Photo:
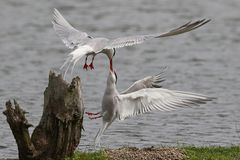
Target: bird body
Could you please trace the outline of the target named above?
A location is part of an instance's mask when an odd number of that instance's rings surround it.
[[[118,96],[119,94],[117,90],[115,84],[116,86],[116,84],[109,82],[111,81],[109,78],[107,83],[109,84],[105,90],[104,95],[102,101],[102,115],[104,120],[109,121],[114,120],[112,119],[116,118],[117,108],[111,106],[114,106],[115,100],[114,98]]]

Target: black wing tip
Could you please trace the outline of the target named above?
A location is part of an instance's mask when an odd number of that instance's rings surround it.
[[[162,85],[159,85],[154,83],[153,85],[152,83],[152,87],[157,88],[162,88]]]
[[[205,104],[210,101],[212,101],[218,98],[214,97],[205,97],[197,100],[195,101],[200,104]]]
[[[199,26],[201,26],[211,21],[211,19],[202,19],[199,24]]]
[[[155,77],[158,77],[164,74],[166,74],[166,70],[167,71],[169,67],[167,66],[164,66],[160,67],[159,71],[160,70],[158,74],[155,75]]]
[[[217,99],[217,97],[207,97],[207,101],[212,101]]]
[[[166,81],[166,77],[165,79],[166,75],[166,71],[168,68],[168,66],[163,66],[160,68],[160,72],[157,74],[153,76],[152,75],[153,80],[152,83],[152,87],[157,88],[162,88],[162,85],[158,84],[163,82]]]

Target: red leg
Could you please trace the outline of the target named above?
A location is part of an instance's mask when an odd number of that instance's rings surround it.
[[[91,70],[94,69],[93,63],[95,56],[96,55],[93,55],[91,64],[89,66]]]
[[[89,70],[88,69],[87,60],[88,56],[86,56],[85,61],[85,65],[84,63],[83,69]]]
[[[93,115],[98,115],[102,112],[92,113],[94,112],[85,112],[86,114],[90,116]]]
[[[95,117],[89,117],[90,121],[91,120],[97,119],[102,117],[102,115]]]

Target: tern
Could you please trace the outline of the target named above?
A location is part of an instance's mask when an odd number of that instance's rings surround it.
[[[148,76],[144,78],[133,83],[132,85],[122,92],[121,93],[121,94],[125,94],[139,90],[145,88],[159,88],[163,87],[158,83],[165,81],[165,72],[167,68],[168,67],[162,67],[161,66],[160,71],[157,75],[152,76]],[[92,112],[84,112],[90,117],[88,118],[92,120],[95,119],[100,118],[102,117],[101,112],[94,113]],[[117,77],[116,71],[115,73],[114,71],[115,77]]]
[[[126,90],[120,94],[116,87],[117,78],[116,73],[110,70],[107,80],[107,84],[104,95],[102,101],[102,111],[98,113],[94,114],[86,112],[90,115],[95,115],[99,114],[99,116],[93,118],[98,118],[102,117],[102,125],[97,134],[95,138],[95,147],[99,142],[101,136],[104,132],[112,123],[116,119],[123,120],[130,117],[142,114],[149,112],[164,111],[172,111],[181,108],[191,107],[194,106],[198,106],[214,99],[205,95],[193,93],[174,90],[165,89],[161,87],[158,83],[159,83],[165,80],[161,77],[163,72],[155,76],[150,76],[143,79],[137,81]]]
[[[65,65],[67,65],[64,76],[65,76],[71,64],[72,64],[72,72],[75,65],[83,56],[86,56],[85,61],[83,68],[87,70],[89,66],[90,69],[94,69],[93,63],[94,59],[97,54],[102,53],[106,54],[109,59],[109,64],[110,62],[109,68],[113,71],[112,63],[112,59],[115,54],[115,49],[127,46],[130,46],[143,43],[145,41],[150,40],[155,38],[159,38],[177,35],[193,30],[202,26],[210,21],[210,19],[207,20],[205,19],[200,20],[191,22],[191,21],[179,27],[164,33],[160,33],[144,35],[139,35],[122,37],[114,39],[110,39],[101,37],[94,38],[87,33],[76,29],[69,23],[67,21],[55,7],[53,14],[53,19],[52,21],[53,27],[56,33],[67,47],[74,50],[69,53],[64,63],[59,69],[63,69]],[[90,54],[92,57],[92,62],[88,66],[87,59]]]

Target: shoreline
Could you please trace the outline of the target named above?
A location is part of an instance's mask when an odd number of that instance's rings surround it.
[[[217,160],[221,159],[222,160],[240,160],[240,145],[238,146],[233,146],[223,147],[219,146],[201,147],[192,146],[168,147],[155,147],[153,146],[145,148],[129,147],[131,146],[125,147],[123,147],[115,149],[106,149],[94,152],[86,152],[76,151],[73,157],[70,158],[66,158],[66,160],[88,160],[92,159],[97,160],[149,160],[203,160],[201,159]]]
[[[123,147],[119,148],[113,149],[108,148],[96,151],[87,152],[83,152],[77,149],[72,157],[65,158],[65,160],[201,160],[205,159],[214,160],[240,160],[240,145],[235,146],[229,146],[225,147],[219,146],[203,146],[199,147],[195,146],[185,146],[167,147],[169,146],[163,147],[155,147],[153,146],[144,148],[140,148],[128,146]],[[19,160],[15,158],[9,159],[5,158],[0,159],[1,160]]]

